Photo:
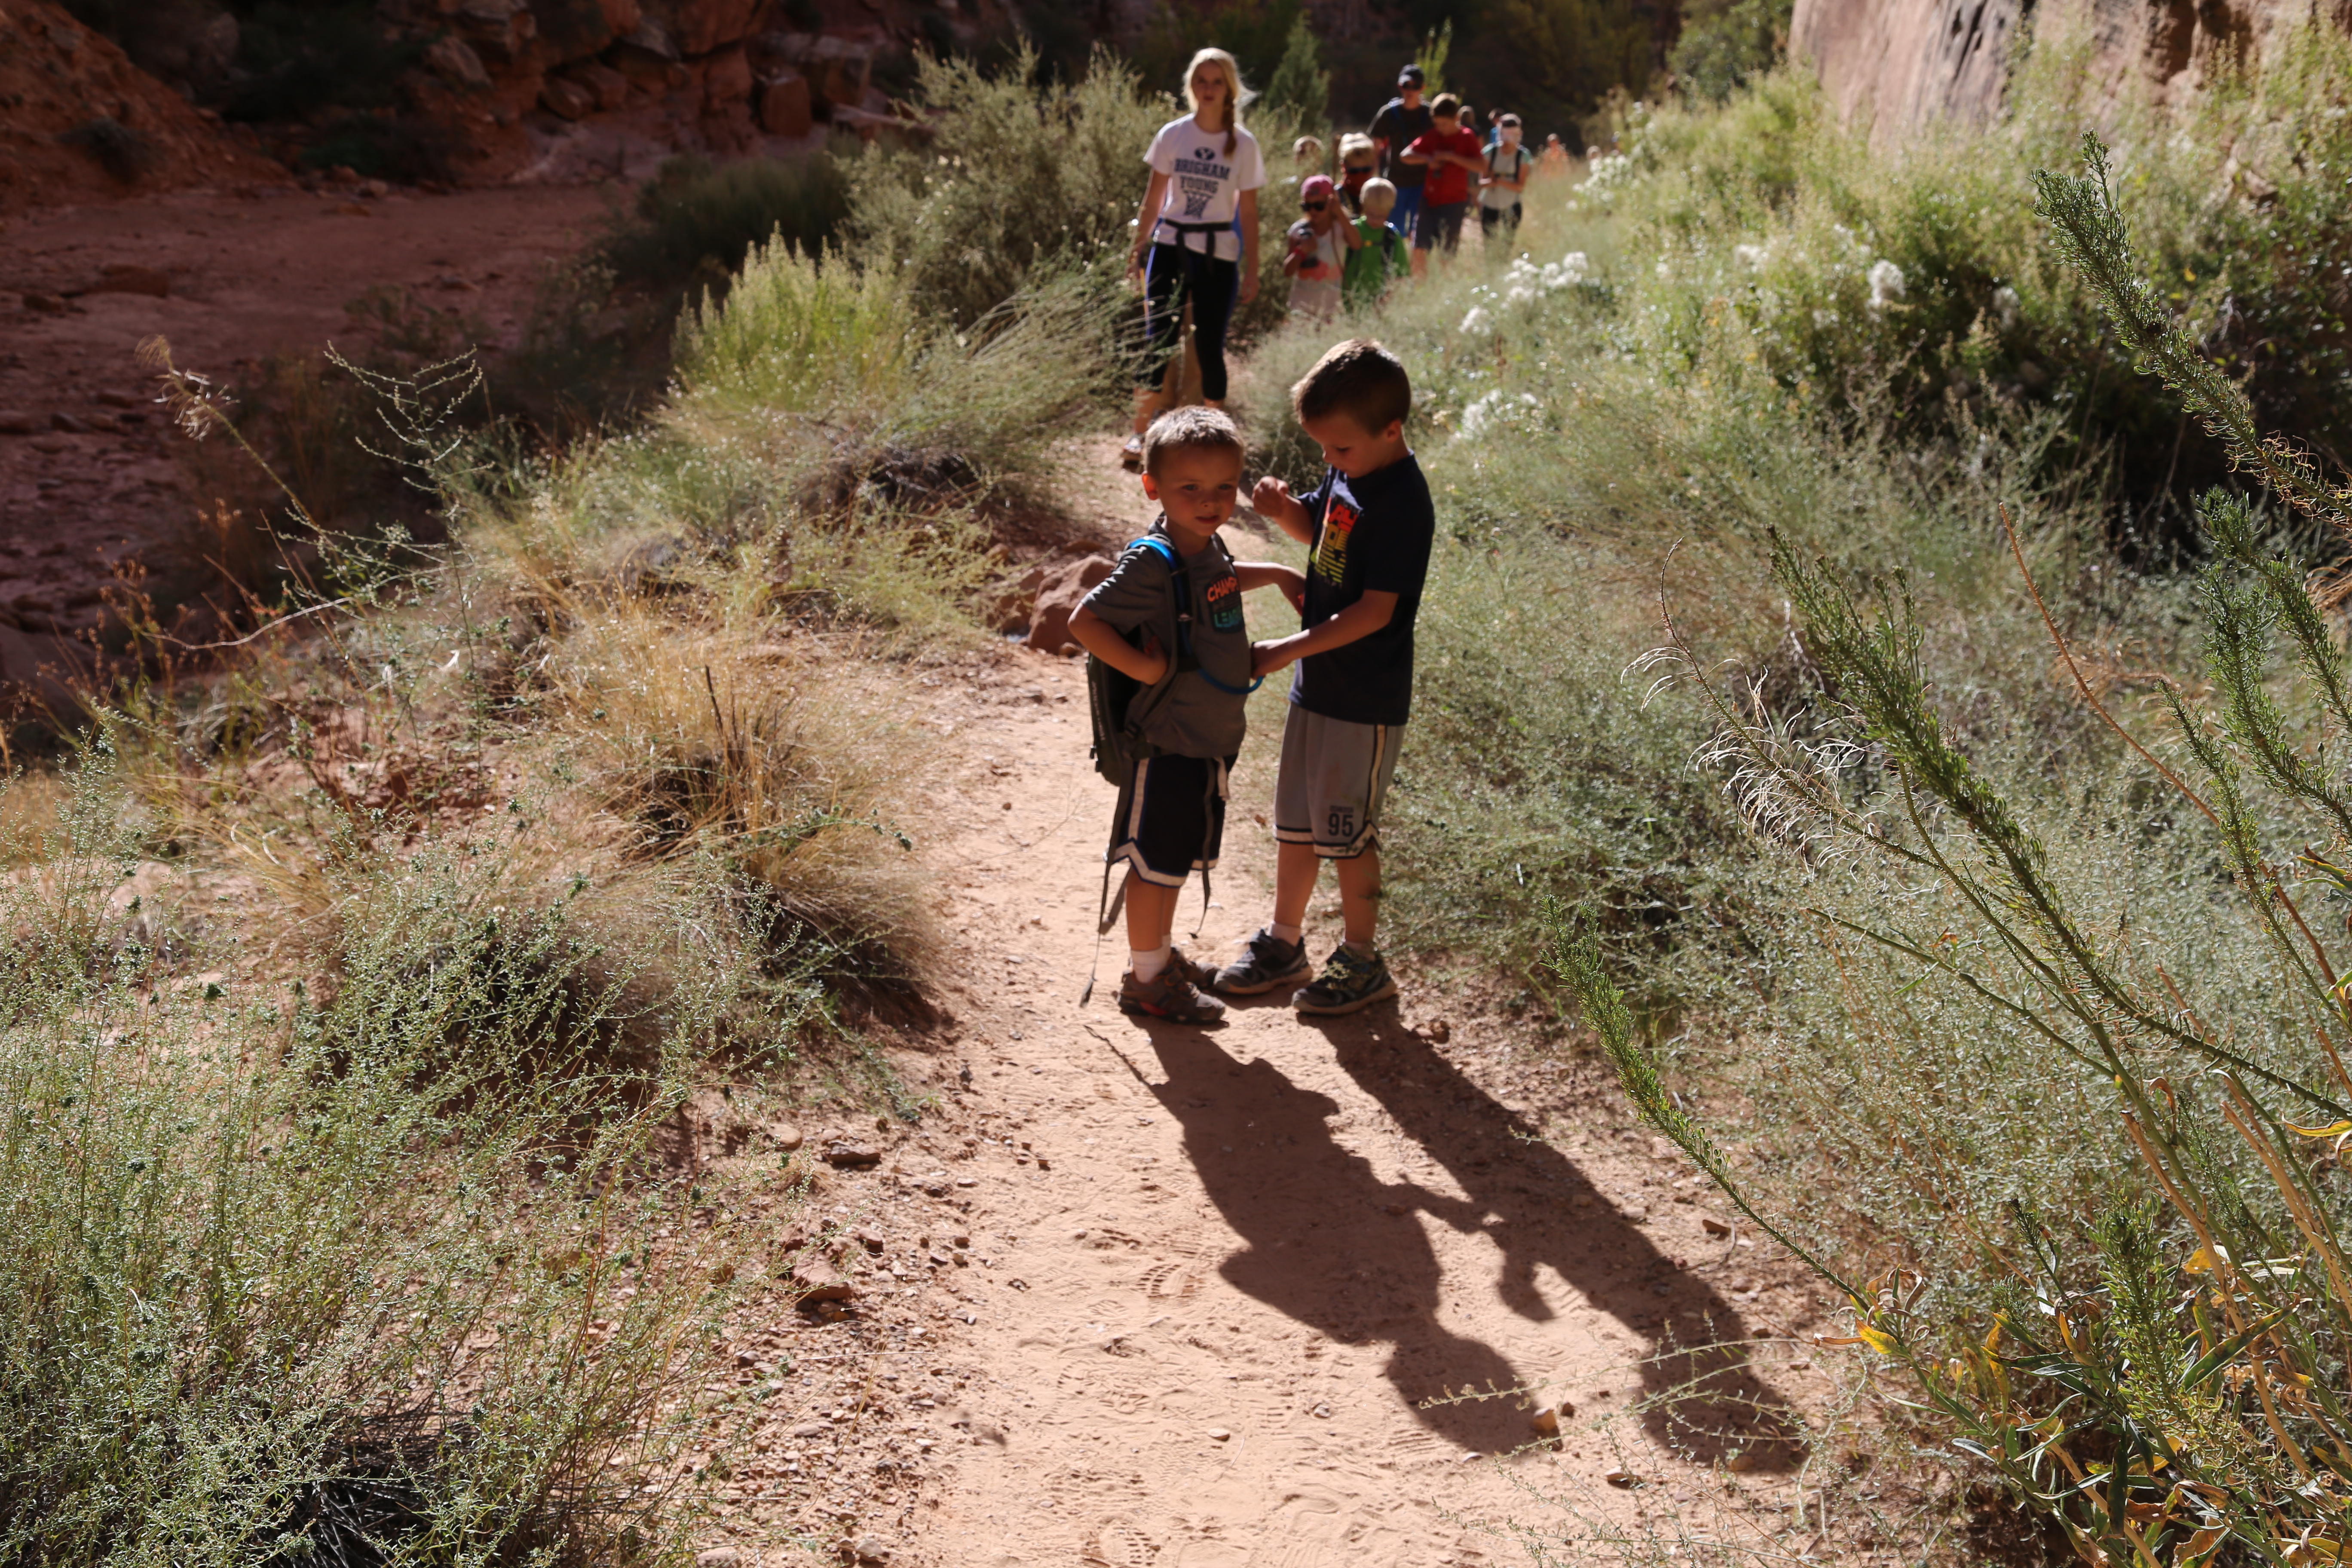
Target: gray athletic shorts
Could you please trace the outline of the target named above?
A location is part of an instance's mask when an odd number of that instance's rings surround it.
[[[1319,857],[1349,859],[1378,845],[1377,826],[1401,748],[1402,726],[1356,723],[1311,713],[1294,704],[1289,709],[1283,741],[1275,805],[1275,833],[1280,842],[1311,844]]]

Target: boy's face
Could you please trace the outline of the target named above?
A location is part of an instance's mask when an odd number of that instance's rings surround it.
[[[1160,455],[1159,473],[1143,475],[1144,494],[1162,506],[1172,530],[1193,536],[1202,543],[1232,518],[1238,502],[1243,464],[1241,455],[1226,448],[1181,448]]]
[[[1452,135],[1457,132],[1459,126],[1458,117],[1452,115],[1433,115],[1433,126],[1435,132],[1441,135]]]
[[[1364,197],[1362,210],[1365,216],[1378,224],[1385,224],[1394,209],[1394,197],[1384,194]]]
[[[1336,412],[1318,418],[1302,420],[1302,427],[1318,444],[1327,464],[1349,479],[1358,479],[1389,465],[1406,454],[1402,421],[1391,421],[1381,431],[1369,431],[1349,414]]]

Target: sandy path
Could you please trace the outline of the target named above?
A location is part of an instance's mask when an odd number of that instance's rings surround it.
[[[1082,666],[1020,651],[978,689],[944,693],[929,726],[961,761],[957,795],[934,822],[939,907],[959,940],[962,975],[949,985],[972,1079],[950,1114],[976,1149],[971,1227],[994,1243],[993,1290],[971,1303],[961,1354],[982,1372],[954,1417],[913,1561],[979,1568],[1084,1563],[1202,1568],[1474,1563],[1518,1552],[1462,1521],[1544,1515],[1523,1484],[1586,1494],[1623,1521],[1733,1490],[1750,1513],[1774,1504],[1789,1455],[1774,1452],[1738,1481],[1669,1453],[1695,1437],[1660,1415],[1628,1420],[1612,1413],[1693,1369],[1643,1363],[1671,1323],[1677,1341],[1763,1339],[1812,1315],[1802,1283],[1702,1230],[1703,1204],[1589,1067],[1528,1063],[1499,1017],[1441,1019],[1409,975],[1402,1003],[1311,1026],[1271,997],[1213,1031],[1128,1019],[1109,1001],[1125,944],[1106,939],[1097,1000],[1081,1010],[1111,790],[1090,769]],[[1248,803],[1268,795],[1279,699],[1267,692],[1255,713],[1216,900],[1196,949],[1226,952],[1262,917],[1271,847]],[[1505,1457],[1536,1438],[1521,1402],[1425,1403],[1465,1387],[1540,1388],[1578,1406],[1558,1447]],[[1778,1403],[1753,1371],[1731,1368],[1719,1391]],[[1318,956],[1335,939],[1336,910],[1318,902],[1309,943]],[[1631,1493],[1599,1484],[1621,1458],[1649,1483]],[[1178,934],[1197,918],[1198,887],[1188,889]],[[1759,1361],[1799,1356],[1784,1339]]]

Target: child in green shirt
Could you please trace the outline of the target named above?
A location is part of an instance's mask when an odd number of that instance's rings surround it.
[[[1353,220],[1362,243],[1347,254],[1342,280],[1343,302],[1351,310],[1368,309],[1381,301],[1391,281],[1410,272],[1410,241],[1388,222],[1396,204],[1396,187],[1386,179],[1375,178],[1365,181],[1360,194],[1362,215]]]

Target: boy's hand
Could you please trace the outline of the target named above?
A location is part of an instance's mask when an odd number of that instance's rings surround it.
[[[1299,638],[1296,636],[1253,644],[1252,647],[1251,672],[1254,679],[1265,677],[1286,668],[1296,662],[1299,656],[1294,646]]]
[[[1150,667],[1147,674],[1141,668],[1128,672],[1146,688],[1157,687],[1169,675],[1170,662],[1156,637],[1147,633],[1139,653]]]
[[[1251,490],[1251,507],[1263,516],[1275,517],[1286,508],[1297,504],[1286,481],[1273,476],[1261,477]]]

